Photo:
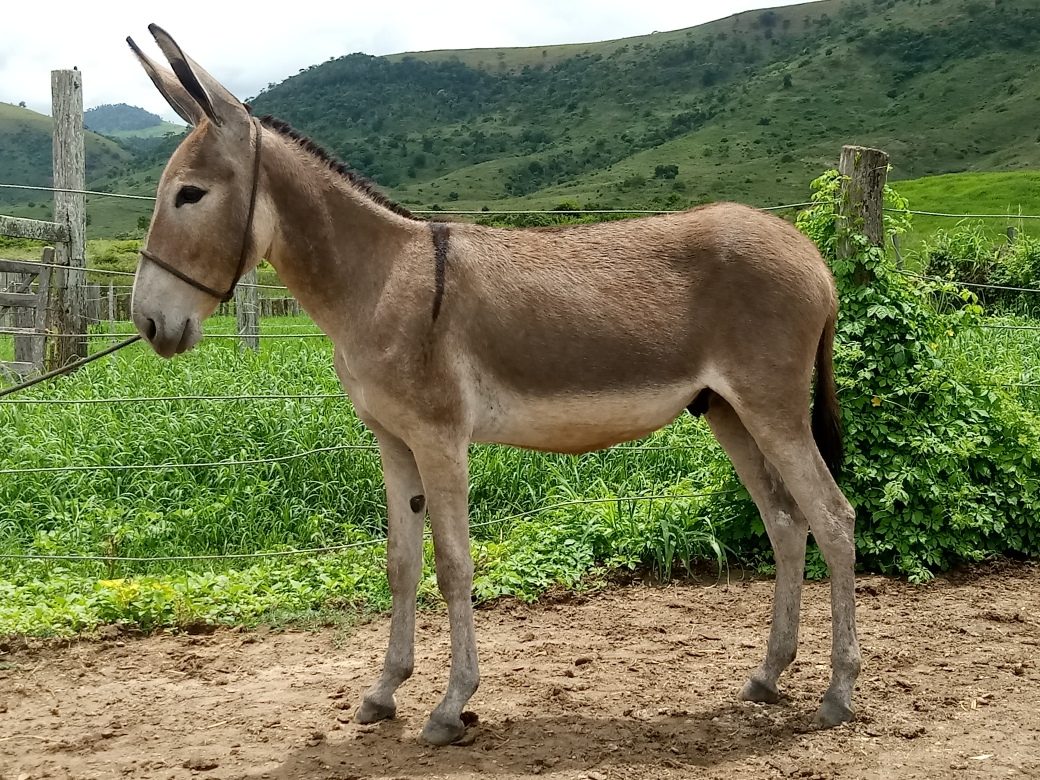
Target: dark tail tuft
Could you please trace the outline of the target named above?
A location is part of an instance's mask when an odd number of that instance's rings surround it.
[[[816,358],[816,375],[811,422],[812,432],[818,448],[835,481],[840,479],[844,455],[841,416],[833,370],[833,348],[835,332],[836,316],[832,315],[827,321],[819,342]]]

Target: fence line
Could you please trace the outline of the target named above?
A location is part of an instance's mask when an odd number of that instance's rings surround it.
[[[895,269],[898,274],[922,280],[944,283],[951,283],[958,286],[974,288],[999,290],[1004,291],[1035,293],[1040,293],[1040,288],[1029,288],[980,283],[976,283],[925,275],[920,274],[902,269]]]
[[[28,185],[4,183],[0,183],[0,189],[9,189],[30,191],[53,192],[59,192],[68,194],[100,196],[122,199],[148,201],[154,202],[157,199],[153,196],[147,196],[97,191],[82,189],[60,188],[41,186]]]
[[[322,399],[348,399],[345,393],[339,393],[288,394],[250,395],[221,395],[147,396],[77,399],[44,399],[22,398],[0,399],[0,404],[31,405],[81,405],[192,401],[197,402],[240,402],[260,400],[299,400]]]
[[[0,475],[20,475],[40,473],[61,473],[103,471],[155,471],[160,470],[214,468],[253,465],[264,465],[285,462],[324,453],[353,450],[374,450],[379,448],[374,444],[346,444],[328,446],[282,456],[239,460],[184,463],[147,464],[125,465],[117,464],[75,465],[0,469]]]
[[[1040,331],[1040,326],[1013,325],[980,323],[976,326],[984,329],[997,330],[1024,331]]]
[[[109,276],[116,276],[134,278],[137,274],[133,272],[93,268],[85,268],[84,271],[89,274]],[[255,284],[240,282],[237,286],[247,287],[261,289],[289,290],[286,286],[282,285]],[[68,270],[69,266],[52,263],[48,263],[32,261],[26,261],[31,262],[40,267]],[[124,287],[132,288],[132,285],[124,285]]]
[[[323,554],[382,544],[388,541],[384,536],[371,539],[338,545],[289,550],[249,553],[239,553],[175,556],[138,557],[134,556],[100,556],[61,554],[1,553],[0,560],[17,560],[116,563],[143,563],[271,558]],[[728,489],[694,493],[604,497],[565,500],[508,516],[470,524],[469,530],[506,523],[565,507],[590,504],[689,499],[739,493],[741,489]],[[432,534],[424,530],[423,539],[430,539]]]
[[[320,332],[314,333],[285,333],[249,334],[229,333],[203,334],[206,339],[234,339],[246,337],[266,339],[317,338],[327,338],[327,334]],[[128,335],[124,333],[113,333],[90,332],[86,333],[48,333],[47,338],[69,338],[108,339]],[[0,335],[19,335],[22,331],[14,328],[0,327]],[[97,320],[97,324],[108,324],[109,320]]]
[[[414,214],[432,214],[476,216],[565,215],[591,214],[596,215],[621,214],[632,214],[649,215],[681,213],[687,209],[670,210],[666,209],[590,209],[471,210],[430,209],[409,209]],[[0,183],[0,188],[31,191],[58,192],[91,196],[154,202],[157,197],[149,196],[81,189],[73,189],[5,183]],[[1024,214],[990,214],[956,213],[907,209],[898,209],[886,207],[884,211],[922,216],[961,219],[993,219],[1012,220],[1017,219],[1040,220],[1040,215]],[[757,208],[763,211],[776,211],[810,207],[817,203],[810,201]]]
[[[963,219],[999,219],[1010,220],[1019,219],[1036,220],[1040,219],[1040,215],[1018,214],[963,214],[906,209],[887,208],[883,209],[887,212],[935,217]]]
[[[433,209],[408,209],[415,214],[479,215],[532,215],[595,214],[632,214],[651,215],[681,213],[687,209],[672,210],[638,209],[562,209],[540,210],[455,210]],[[157,197],[81,189],[73,189],[4,183],[0,183],[0,188],[33,191],[59,192],[82,195],[146,201],[154,202]],[[775,211],[807,207],[815,204],[811,201],[758,208],[764,211]]]

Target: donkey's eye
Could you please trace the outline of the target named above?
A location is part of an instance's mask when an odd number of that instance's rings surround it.
[[[189,185],[181,188],[176,196],[175,203],[175,207],[178,208],[184,204],[193,204],[199,202],[206,193],[206,190]]]

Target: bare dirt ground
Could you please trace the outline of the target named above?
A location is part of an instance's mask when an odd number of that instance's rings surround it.
[[[856,695],[857,721],[824,733],[807,728],[828,679],[828,591],[824,583],[806,589],[801,656],[782,681],[786,698],[773,707],[737,702],[734,694],[762,656],[773,584],[768,581],[617,587],[593,596],[526,606],[501,604],[477,613],[484,678],[470,707],[480,716],[468,746],[432,749],[417,743],[417,732],[446,682],[448,645],[444,614],[420,615],[416,675],[399,691],[399,719],[372,727],[358,727],[349,719],[361,693],[379,670],[387,630],[385,619],[355,629],[314,632],[219,632],[211,636],[126,637],[6,650],[0,657],[0,779],[111,778],[343,780],[361,778],[512,778],[546,776],[561,780],[632,778],[909,778],[1040,777],[1040,567],[1001,565],[916,587],[876,576],[859,579],[860,631],[865,666]]]

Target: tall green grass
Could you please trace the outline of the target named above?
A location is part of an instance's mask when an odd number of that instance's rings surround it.
[[[0,552],[144,557],[237,554],[380,540],[385,532],[385,503],[377,451],[357,450],[318,453],[278,463],[156,470],[45,472],[0,475]],[[486,597],[508,594],[529,598],[553,584],[575,585],[595,565],[650,565],[662,573],[723,552],[709,520],[722,524],[713,496],[684,497],[731,487],[727,463],[702,423],[682,419],[647,442],[666,449],[619,449],[578,457],[549,455],[492,446],[472,447],[471,515],[480,563],[477,592]],[[212,561],[141,564],[0,562],[0,633],[80,630],[99,621],[125,619],[150,625],[198,620],[251,620],[276,610],[298,613],[345,601],[379,609],[386,597],[381,571],[382,546],[375,544],[339,555],[258,561]],[[0,404],[0,469],[33,469],[65,466],[175,464],[278,458],[341,445],[370,446],[373,441],[344,398],[222,402],[184,401],[84,404]],[[263,339],[259,352],[242,351],[234,340],[208,339],[192,352],[166,363],[141,344],[32,392],[32,399],[70,401],[121,397],[197,395],[338,394],[327,339]],[[264,320],[266,333],[318,332],[301,317]],[[534,512],[579,497],[606,501]],[[232,332],[233,322],[219,318],[207,324],[211,333]],[[650,494],[677,494],[671,501],[620,500]]]

